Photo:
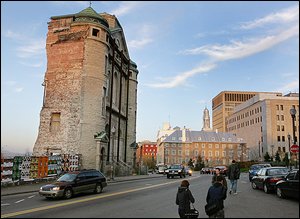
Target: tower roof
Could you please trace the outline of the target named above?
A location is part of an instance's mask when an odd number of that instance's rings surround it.
[[[100,23],[109,28],[108,22],[107,22],[105,18],[104,18],[95,11],[92,7],[89,7],[85,9],[76,14],[75,15],[75,22],[89,22]]]

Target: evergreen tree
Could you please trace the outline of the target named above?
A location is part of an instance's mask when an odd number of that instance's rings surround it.
[[[203,161],[202,160],[201,156],[199,155],[198,155],[195,167],[194,171],[195,170],[196,171],[200,170],[205,166]]]
[[[277,162],[281,162],[280,156],[277,150],[275,157],[275,161]]]
[[[191,169],[192,168],[194,167],[193,162],[191,157],[188,163],[188,165]]]
[[[264,156],[264,161],[266,162],[270,162],[271,158],[268,152],[266,152]]]
[[[287,151],[285,154],[285,158],[284,156],[283,161],[287,167],[288,165],[289,167],[289,162],[288,153]]]

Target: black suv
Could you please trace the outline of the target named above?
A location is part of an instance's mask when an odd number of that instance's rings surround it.
[[[104,187],[108,186],[107,185],[106,177],[99,171],[93,169],[91,170],[86,170],[70,172],[66,173],[57,179],[57,181],[52,184],[48,184],[41,187],[39,191],[39,195],[49,198],[63,197],[67,199],[71,198],[73,195],[81,193],[91,191],[89,192],[101,193]]]
[[[173,165],[172,165],[165,171],[167,175],[167,178],[171,178],[170,177],[174,178],[174,176],[180,176],[180,178],[184,177],[185,178],[186,176],[185,169],[183,165],[179,164],[175,164]]]

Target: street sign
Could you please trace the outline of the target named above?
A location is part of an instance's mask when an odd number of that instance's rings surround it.
[[[290,147],[290,152],[295,153],[299,153],[299,146],[295,144]]]

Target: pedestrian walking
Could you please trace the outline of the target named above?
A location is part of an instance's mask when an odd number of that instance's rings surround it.
[[[236,160],[232,160],[232,164],[229,166],[228,171],[228,177],[230,181],[230,185],[231,183],[229,194],[232,194],[232,192],[235,196],[237,193],[237,182],[240,176],[240,169],[238,165],[235,161]]]
[[[226,179],[222,173],[221,175],[220,168],[216,167],[218,168],[215,168],[215,173],[212,178],[212,186],[216,181],[217,176],[220,176],[222,179],[222,183],[226,190],[227,192],[227,188],[228,188]]]
[[[181,185],[178,189],[176,197],[176,205],[178,205],[178,211],[180,218],[187,218],[187,216],[185,214],[189,212],[190,208],[190,203],[194,203],[195,201],[195,200],[190,190],[189,189],[189,184],[188,180],[183,180],[181,183]]]
[[[208,218],[223,218],[225,217],[224,208],[224,200],[226,199],[227,195],[226,196],[227,193],[225,188],[223,185],[223,178],[221,175],[217,175],[219,176],[216,176],[216,180],[213,185],[209,188],[206,199],[207,204],[205,207],[206,214],[210,217]]]

